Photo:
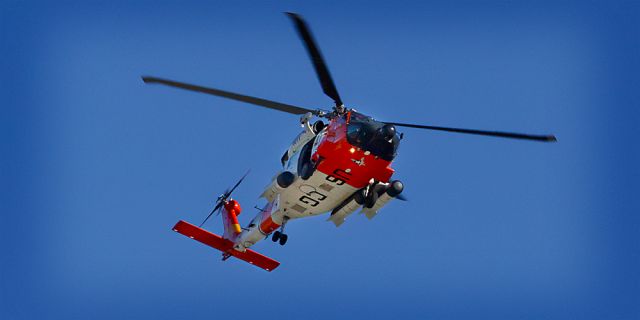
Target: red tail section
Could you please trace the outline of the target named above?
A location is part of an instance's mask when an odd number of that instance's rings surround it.
[[[238,235],[242,232],[237,216],[240,214],[241,210],[239,203],[235,200],[232,199],[224,204],[222,218],[223,222],[224,230],[223,238],[232,241],[234,241]]]
[[[270,258],[249,249],[247,249],[244,253],[233,249],[233,242],[230,241],[184,221],[180,220],[173,228],[173,230],[209,246],[242,260],[259,267],[267,271],[271,271],[278,267],[280,263]]]

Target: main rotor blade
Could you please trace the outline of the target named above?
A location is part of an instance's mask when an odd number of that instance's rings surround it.
[[[489,131],[470,129],[453,128],[447,127],[431,126],[411,124],[389,122],[385,122],[385,123],[399,126],[424,129],[451,132],[471,134],[489,136],[518,139],[531,140],[545,142],[556,142],[557,140],[554,135],[536,135],[516,133],[505,132],[495,131]]]
[[[286,13],[293,21],[297,31],[304,43],[308,53],[312,61],[324,93],[335,101],[336,106],[341,106],[343,104],[327,66],[319,49],[312,35],[308,26],[301,16],[295,13],[287,12]]]
[[[304,108],[282,103],[250,96],[235,93],[227,91],[195,85],[159,78],[147,76],[142,76],[142,80],[146,83],[155,83],[169,86],[213,95],[239,101],[256,105],[276,110],[299,115],[309,112],[315,113],[314,110]]]

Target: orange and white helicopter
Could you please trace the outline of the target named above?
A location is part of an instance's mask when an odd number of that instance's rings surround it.
[[[336,103],[331,111],[309,109],[282,103],[216,89],[148,76],[141,77],[145,83],[154,83],[223,97],[301,116],[300,121],[304,129],[294,140],[281,159],[282,167],[261,195],[269,202],[245,227],[241,227],[238,218],[241,208],[238,202],[230,197],[244,177],[231,188],[220,195],[213,210],[198,227],[181,220],[174,226],[173,230],[221,251],[223,260],[233,256],[269,271],[279,266],[278,262],[247,248],[270,236],[272,240],[283,245],[289,240],[284,228],[289,221],[330,212],[329,220],[337,226],[341,225],[349,215],[360,209],[369,219],[373,218],[381,208],[394,199],[402,199],[403,183],[397,180],[391,180],[394,170],[391,166],[403,135],[396,131],[396,126],[500,137],[550,142],[557,141],[553,135],[538,135],[454,128],[379,121],[344,106],[327,67],[305,21],[298,14],[286,13],[292,20],[308,52],[324,92]],[[200,228],[215,212],[222,213],[224,234],[220,236]],[[311,122],[314,116],[321,119]]]

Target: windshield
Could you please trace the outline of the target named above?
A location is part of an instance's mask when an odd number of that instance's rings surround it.
[[[391,137],[385,137],[382,130],[385,125],[384,123],[376,121],[371,117],[352,111],[350,117],[347,127],[347,139],[350,144],[363,150],[368,151],[377,156],[388,161],[392,161],[396,154],[397,148],[399,144],[399,138],[396,133]]]

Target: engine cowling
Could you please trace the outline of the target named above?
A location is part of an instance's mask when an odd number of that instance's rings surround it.
[[[267,199],[269,202],[273,201],[276,195],[291,185],[295,180],[295,175],[288,171],[282,171],[265,189],[265,190],[261,196]]]

